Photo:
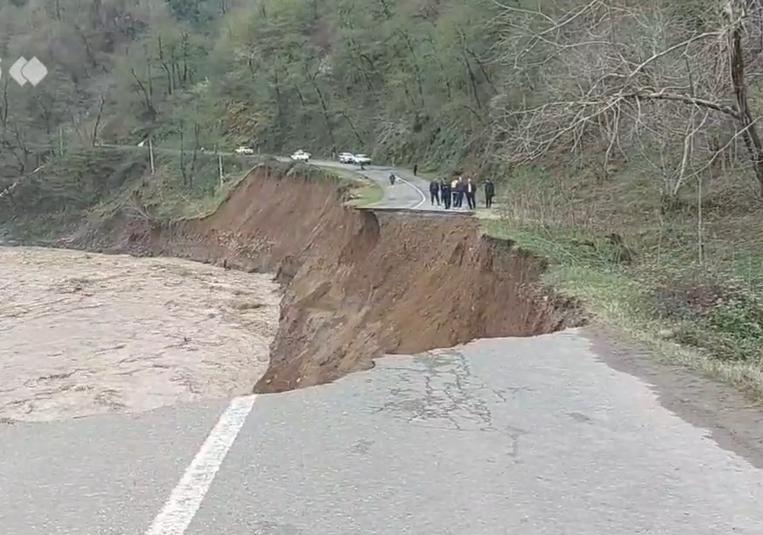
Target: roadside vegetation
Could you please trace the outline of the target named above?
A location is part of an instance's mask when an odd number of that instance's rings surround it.
[[[380,202],[383,198],[383,190],[378,184],[372,183],[374,184],[369,183],[361,189],[358,195],[358,201],[356,202],[356,206],[367,207]]]
[[[660,210],[660,194],[645,177],[633,176],[628,168],[619,171],[612,181],[602,182],[580,173],[570,181],[564,168],[548,169],[534,168],[508,175],[498,217],[482,221],[487,233],[516,242],[517,246],[550,260],[551,267],[545,276],[545,283],[581,300],[596,321],[613,326],[654,350],[661,357],[722,378],[763,399],[763,241],[758,230],[763,208],[749,187],[724,181],[702,195],[702,206],[695,205],[697,192],[688,187],[681,195],[682,209]],[[737,207],[732,216],[726,209],[730,204]]]
[[[332,181],[350,205],[361,207],[382,199],[383,191],[351,171],[324,170],[313,166],[296,163],[285,163],[266,156],[217,155],[201,152],[184,174],[178,167],[181,159],[175,150],[160,150],[155,153],[153,171],[145,148],[129,147],[100,147],[73,150],[62,157],[52,159],[28,176],[21,177],[3,199],[4,208],[0,213],[0,238],[3,234],[40,243],[54,243],[69,232],[77,230],[86,219],[94,229],[107,224],[114,217],[141,219],[159,224],[186,219],[200,218],[214,213],[252,169],[264,167],[277,175],[307,180]]]
[[[350,189],[348,196],[347,204],[358,208],[367,207],[379,202],[384,198],[384,190],[375,182],[368,180],[359,173],[345,169],[338,168],[329,170],[327,172],[346,182]]]
[[[753,0],[559,0],[130,0],[13,0],[0,6],[0,55],[8,66],[19,56],[41,58],[51,73],[39,86],[20,88],[6,75],[0,81],[0,225],[15,232],[60,233],[82,213],[101,218],[118,209],[151,218],[191,217],[214,209],[253,161],[228,154],[242,144],[261,154],[288,154],[300,148],[325,157],[345,150],[371,154],[377,162],[418,167],[444,179],[456,173],[494,177],[500,197],[499,219],[485,219],[487,229],[553,261],[547,282],[585,301],[593,315],[657,346],[660,352],[763,393],[763,242],[760,231],[763,212],[763,60],[763,6]],[[370,205],[382,195],[378,187],[368,186],[352,194],[354,205]],[[216,151],[224,152],[222,181]],[[155,151],[153,171],[148,156],[148,142]]]
[[[54,239],[81,223],[83,217],[104,220],[120,212],[130,216],[156,220],[167,220],[204,215],[215,210],[231,190],[245,175],[248,170],[264,160],[234,156],[220,157],[210,154],[200,154],[193,166],[193,175],[187,170],[185,178],[178,168],[179,158],[174,152],[162,151],[155,153],[153,173],[145,150],[135,148],[85,148],[70,151],[63,156],[53,158],[29,175],[18,178],[15,187],[5,195],[3,209],[0,213],[0,224],[6,232],[34,240]]]

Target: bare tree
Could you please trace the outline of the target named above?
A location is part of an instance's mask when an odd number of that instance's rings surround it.
[[[136,90],[142,97],[147,113],[152,120],[156,117],[157,113],[153,103],[153,96],[151,86],[151,79],[149,75],[145,84],[136,73],[134,68],[130,68],[130,73],[135,81],[136,83]]]
[[[201,126],[195,117],[191,121],[193,137],[193,145],[191,151],[191,161],[188,162],[185,133],[186,125],[186,119],[180,119],[178,130],[180,145],[180,169],[184,187],[193,188],[194,173],[196,172],[197,160],[200,147],[200,140]]]
[[[503,156],[513,162],[534,160],[552,151],[580,152],[582,145],[602,148],[605,169],[616,154],[627,159],[623,145],[640,147],[640,154],[666,169],[665,194],[674,196],[692,174],[718,158],[713,140],[722,132],[732,139],[739,135],[747,147],[749,164],[754,171],[763,195],[763,147],[758,130],[758,119],[749,107],[747,79],[763,74],[759,60],[763,11],[759,0],[715,0],[693,4],[690,12],[680,10],[676,3],[657,0],[646,5],[628,0],[560,0],[552,10],[544,11],[505,5],[501,22],[504,32],[499,46],[502,62],[512,67],[513,79],[532,84],[536,91],[518,102],[509,85],[494,105],[499,116],[496,137],[504,146]],[[668,152],[678,156],[669,163],[664,157]]]
[[[99,106],[95,122],[93,129],[91,141],[91,146],[96,146],[97,144],[98,129],[99,129],[102,117],[102,114],[105,102],[105,97],[101,94],[99,102]]]
[[[157,48],[158,60],[162,69],[165,73],[167,80],[167,94],[172,96],[174,88],[174,80],[173,71],[167,61],[162,39],[162,35],[157,35]],[[171,54],[174,54],[174,43],[170,43],[170,48]]]
[[[142,97],[148,117],[153,121],[157,116],[157,111],[154,102],[153,79],[153,72],[151,56],[151,52],[148,46],[144,44],[143,51],[143,58],[145,61],[145,79],[138,75],[134,67],[130,67],[129,72],[135,82],[134,90]]]

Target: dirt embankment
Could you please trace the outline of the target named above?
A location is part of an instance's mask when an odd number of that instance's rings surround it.
[[[356,210],[343,205],[344,192],[334,183],[284,175],[263,167],[250,175],[216,213],[204,219],[151,228],[147,223],[116,223],[108,233],[91,234],[91,239],[80,238],[79,245],[134,253],[178,256],[244,270],[275,272],[284,289],[278,333],[272,348],[270,368],[254,389],[258,392],[275,392],[331,381],[353,370],[371,367],[372,358],[384,353],[410,353],[462,343],[478,337],[523,336],[551,332],[580,322],[579,311],[570,303],[540,292],[535,283],[544,267],[540,261],[514,249],[510,243],[482,236],[475,220],[466,217],[389,214]]]

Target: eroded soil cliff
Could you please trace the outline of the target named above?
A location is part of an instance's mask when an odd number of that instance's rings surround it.
[[[203,219],[164,224],[118,218],[109,225],[81,233],[74,242],[80,247],[143,254],[177,256],[249,271],[274,271],[283,289],[279,329],[273,345],[269,369],[255,387],[256,392],[275,392],[331,381],[351,371],[371,367],[373,358],[384,353],[410,353],[462,343],[478,337],[525,336],[550,332],[582,322],[579,310],[570,302],[548,294],[537,285],[544,263],[514,248],[511,243],[481,235],[477,220],[464,216],[447,216],[406,213],[377,213],[344,206],[345,190],[334,182],[287,175],[265,166],[250,174],[214,214]]]

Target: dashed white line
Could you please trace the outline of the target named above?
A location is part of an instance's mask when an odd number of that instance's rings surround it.
[[[253,408],[256,395],[235,398],[222,415],[176,486],[162,509],[144,535],[183,535],[194,517],[231,446],[235,440],[247,417]]]

